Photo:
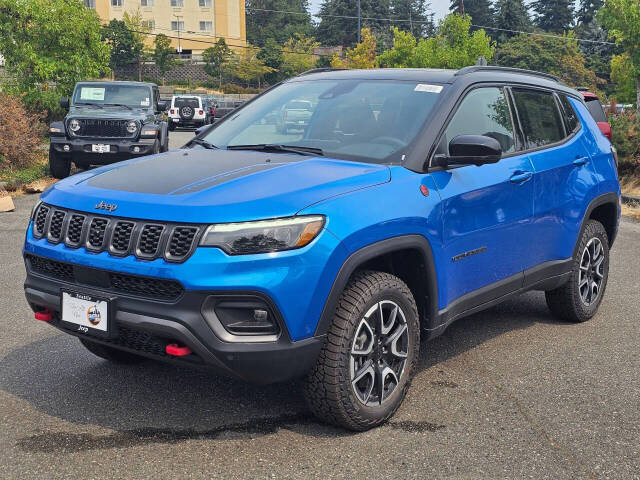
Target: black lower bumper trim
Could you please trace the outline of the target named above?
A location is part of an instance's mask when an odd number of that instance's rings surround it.
[[[313,366],[324,342],[324,335],[293,342],[283,333],[277,341],[260,343],[230,343],[219,340],[202,316],[201,307],[205,299],[216,292],[186,291],[176,302],[169,304],[152,300],[123,296],[114,297],[98,290],[66,284],[28,272],[25,284],[25,293],[27,300],[34,311],[48,309],[55,315],[51,324],[63,331],[78,337],[84,337],[88,334],[66,328],[60,320],[61,302],[61,289],[74,290],[91,295],[112,298],[113,330],[109,338],[90,337],[92,341],[135,353],[150,358],[179,364],[204,367],[225,375],[235,377],[254,383],[266,384],[285,381],[302,376]],[[189,347],[193,353],[183,357],[174,357],[166,354],[164,350],[169,343],[177,343]]]

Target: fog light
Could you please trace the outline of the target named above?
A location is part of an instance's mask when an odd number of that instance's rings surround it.
[[[70,151],[70,146],[65,144],[63,147],[63,151],[68,152]]]
[[[136,146],[133,147],[133,152],[135,153],[139,153],[140,151],[140,147]]]
[[[250,337],[264,341],[277,339],[280,329],[276,316],[266,300],[256,296],[248,295],[240,295],[236,296],[209,296],[203,305],[202,313],[205,318],[218,337],[226,341],[250,341]]]

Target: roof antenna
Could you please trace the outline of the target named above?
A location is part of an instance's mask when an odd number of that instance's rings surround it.
[[[479,56],[477,61],[476,64],[478,66],[487,66],[488,64],[486,58],[483,56]]]

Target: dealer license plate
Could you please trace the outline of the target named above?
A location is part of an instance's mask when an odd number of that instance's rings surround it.
[[[110,151],[110,145],[106,144],[93,144],[92,147],[92,152],[97,153],[109,153]]]
[[[62,293],[62,321],[67,323],[76,330],[84,333],[99,332],[108,333],[108,328],[109,300],[97,298],[83,293],[65,292]]]

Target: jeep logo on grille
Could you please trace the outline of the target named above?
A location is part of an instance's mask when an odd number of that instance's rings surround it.
[[[95,205],[94,209],[103,210],[105,210],[111,212],[115,211],[117,208],[117,204],[108,204],[103,201],[101,201],[101,202]]]

